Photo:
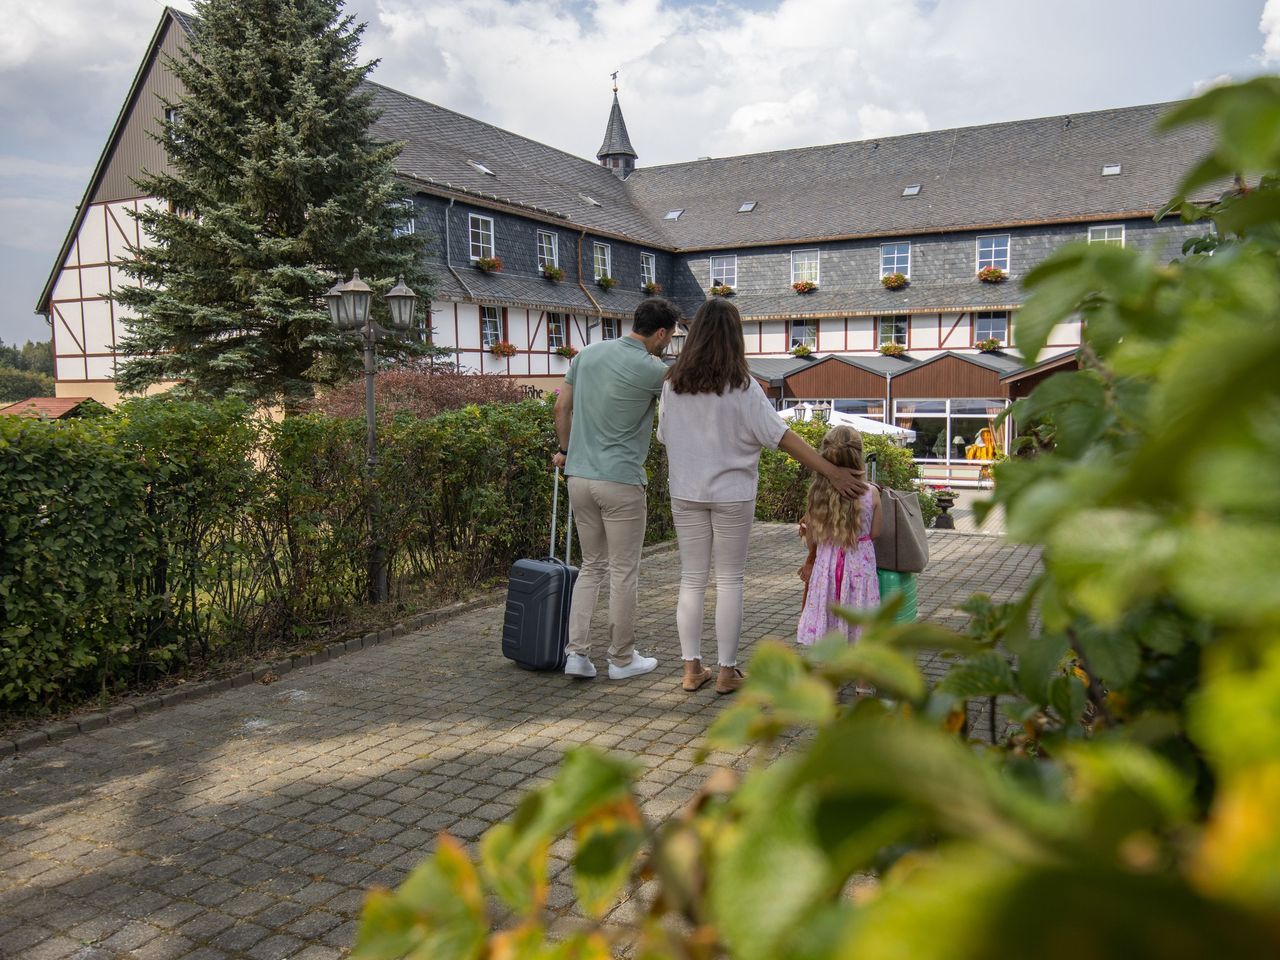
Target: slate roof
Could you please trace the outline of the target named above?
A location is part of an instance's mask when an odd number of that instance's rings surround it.
[[[369,81],[365,88],[373,94],[374,107],[383,113],[372,129],[373,136],[406,143],[396,163],[397,172],[422,183],[529,208],[563,221],[599,232],[623,236],[640,243],[662,244],[661,234],[634,203],[624,182],[604,166]],[[494,172],[491,177],[467,163],[470,159]],[[599,202],[594,206],[584,196]]]
[[[1206,127],[1181,128],[1158,137],[1153,125],[1173,104],[1155,104],[636,169],[625,183],[638,204],[657,223],[671,247],[686,249],[804,241],[846,236],[905,235],[944,230],[1155,213],[1172,196],[1181,174],[1211,148],[1212,132]],[[1103,177],[1100,170],[1105,163],[1121,163],[1121,175]],[[685,209],[678,221],[661,221],[666,210]],[[922,188],[916,197],[902,197],[904,187],[917,184]],[[746,200],[758,203],[750,213],[736,212]]]
[[[789,318],[908,314],[973,310],[1001,310],[1018,308],[1028,296],[1018,283],[987,284],[972,280],[950,283],[914,283],[899,291],[889,291],[878,283],[858,288],[820,289],[800,296],[788,288],[769,292],[737,292],[730,298],[743,317],[752,320]],[[691,316],[703,300],[686,298],[678,301],[687,316]]]
[[[607,123],[605,136],[600,149],[597,153],[597,158],[601,158],[611,155],[628,155],[634,158],[638,156],[632,147],[615,89],[612,106]]]
[[[435,285],[435,298],[448,301],[481,301],[485,304],[580,314],[615,316],[630,319],[636,307],[644,297],[639,291],[624,291],[619,287],[607,292],[593,287],[591,293],[599,307],[595,306],[575,281],[552,283],[543,278],[502,272],[482,272],[466,266],[455,267],[456,275],[442,265],[433,264],[430,269]]]

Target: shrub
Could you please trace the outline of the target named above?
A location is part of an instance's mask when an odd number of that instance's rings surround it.
[[[398,368],[379,372],[375,378],[375,403],[381,416],[408,414],[422,418],[432,417],[447,410],[458,409],[471,404],[518,402],[523,398],[519,386],[506,376],[465,374],[450,370],[426,372],[409,368]],[[335,389],[323,392],[307,406],[307,411],[324,414],[331,417],[363,417],[365,408],[365,379],[360,378]]]
[[[758,520],[796,522],[805,511],[811,474],[796,461],[781,451],[765,449],[761,454],[759,483],[755,516]],[[909,449],[897,445],[887,435],[863,434],[864,454],[877,454],[877,482],[893,489],[914,490],[920,473]],[[828,429],[824,422],[792,422],[791,429],[816,448]]]

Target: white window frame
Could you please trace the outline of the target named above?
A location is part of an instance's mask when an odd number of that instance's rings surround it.
[[[1011,273],[1011,234],[999,234],[997,235],[982,235],[976,238],[975,245],[975,273],[989,267],[995,267],[1007,273]],[[984,257],[982,246],[983,240],[1004,240],[1004,254],[1002,262],[994,252],[989,256]]]
[[[640,256],[641,274],[641,289],[648,283],[656,283],[656,258],[655,254],[646,252],[641,252]]]
[[[618,318],[614,317],[601,317],[601,340],[607,340],[616,339],[620,336]]]
[[[605,276],[612,277],[611,260],[611,245],[597,241],[593,241],[593,278],[597,281]]]
[[[980,341],[987,339],[998,339],[1004,347],[1010,345],[1011,325],[1011,319],[1008,311],[976,311],[973,317],[973,341],[975,345]],[[1003,324],[1003,336],[994,336],[990,327],[982,331],[985,335],[980,335],[980,324],[990,324],[998,320]]]
[[[737,254],[732,255],[719,255],[711,256],[709,262],[709,274],[711,286],[721,285],[736,289],[737,283]]]
[[[558,267],[558,234],[550,231],[537,230],[537,249],[538,267],[540,274],[544,266],[551,266]]]
[[[820,249],[814,248],[792,250],[791,255],[791,284],[807,280],[820,285],[820,264],[821,258]],[[798,271],[797,256],[807,257],[812,254],[812,276],[808,276],[808,269]],[[807,260],[800,266],[807,267]]]
[[[397,223],[393,228],[393,237],[405,236],[414,234],[416,229],[416,212],[414,204],[411,199],[405,199],[396,204],[408,212],[407,218]]]
[[[494,306],[483,306],[479,307],[480,313],[481,344],[483,349],[488,349],[496,343],[504,339],[501,308]],[[496,330],[493,336],[489,335]]]
[[[555,312],[547,312],[546,319],[548,350],[553,351],[568,344],[568,336],[566,318],[566,314]]]
[[[1099,225],[1091,225],[1088,229],[1088,243],[1092,244],[1096,243],[1117,245],[1123,248],[1126,240],[1124,224],[1103,224]],[[1113,237],[1108,234],[1112,231],[1118,231],[1118,237]]]
[[[792,320],[788,322],[788,350],[792,350],[799,346],[805,346],[812,350],[816,350],[817,345],[818,323],[816,319],[799,320]],[[808,335],[797,337],[797,327],[809,332]]]
[[[472,264],[482,257],[491,258],[496,257],[495,226],[493,218],[473,213],[469,213],[469,257]],[[487,249],[486,246],[486,224],[487,226]]]
[[[896,241],[880,245],[880,276],[884,277],[899,272],[910,279],[912,244],[908,241]],[[905,270],[898,267],[902,260],[900,253],[896,248],[906,247]],[[895,249],[892,254],[887,253],[891,248]]]
[[[910,315],[885,315],[876,318],[877,347],[887,344],[896,344],[905,347],[909,347]],[[891,325],[891,332],[888,338],[885,337],[884,328],[886,324]]]

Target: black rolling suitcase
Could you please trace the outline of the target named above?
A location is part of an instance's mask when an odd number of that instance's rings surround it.
[[[569,612],[572,592],[579,568],[569,565],[572,536],[572,505],[568,509],[565,557],[563,561],[555,556],[556,532],[560,472],[558,467],[554,477],[551,531],[549,554],[546,558],[517,560],[511,567],[502,635],[502,654],[526,670],[562,670],[565,664]]]

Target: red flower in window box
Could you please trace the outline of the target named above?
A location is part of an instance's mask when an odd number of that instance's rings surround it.
[[[804,294],[812,292],[818,288],[818,284],[811,280],[801,280],[792,284],[793,290],[799,294]]]
[[[578,354],[579,350],[571,345],[563,345],[554,349],[554,353],[559,356],[570,360]]]
[[[975,348],[984,353],[996,352],[1002,349],[1003,345],[999,339],[993,337],[980,340],[975,343]]]
[[[977,278],[980,282],[995,284],[1004,282],[1007,278],[1006,272],[999,267],[990,266],[978,271]]]
[[[882,276],[881,282],[884,287],[889,290],[898,290],[907,286],[909,281],[906,275],[900,272],[895,272]]]
[[[492,355],[500,357],[508,358],[516,355],[517,349],[515,345],[507,341],[498,341],[489,346],[489,351]]]
[[[477,258],[474,264],[477,269],[483,272],[501,272],[503,265],[501,258],[497,256],[491,257],[481,257]]]

